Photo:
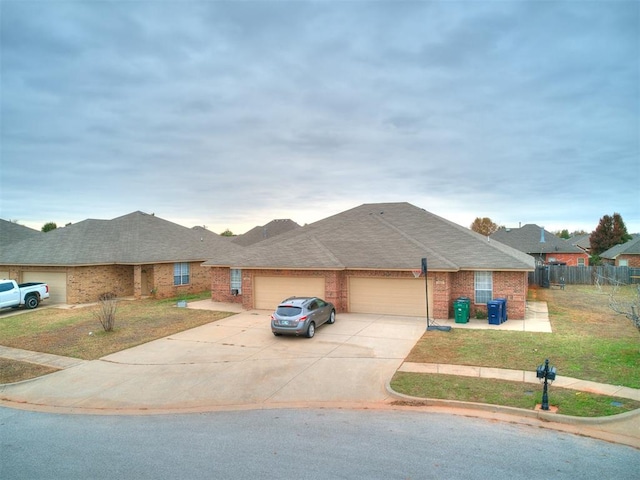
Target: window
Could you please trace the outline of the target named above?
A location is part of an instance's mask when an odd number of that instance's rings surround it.
[[[190,274],[190,265],[187,263],[175,263],[174,266],[174,285],[185,285],[189,284]]]
[[[479,304],[483,304],[488,302],[492,300],[492,272],[475,272],[475,303]]]
[[[577,260],[577,266],[582,267],[586,266],[585,265],[585,258],[583,257],[579,257]]]
[[[618,261],[618,266],[623,267],[628,267],[628,260],[626,259],[621,259],[619,260]]]
[[[232,294],[237,295],[242,293],[242,271],[239,269],[230,269],[230,286]]]

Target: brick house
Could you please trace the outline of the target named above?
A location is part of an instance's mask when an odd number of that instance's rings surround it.
[[[617,245],[602,253],[600,256],[606,263],[617,266],[623,266],[635,268],[640,268],[640,235],[634,235],[632,239],[625,243]]]
[[[363,205],[317,222],[298,228],[225,256],[222,252],[215,252],[204,265],[211,270],[212,301],[239,302],[246,308],[272,309],[284,298],[294,295],[314,295],[333,302],[339,312],[372,313],[419,316],[426,315],[428,291],[429,317],[436,319],[450,318],[453,313],[452,303],[458,296],[470,297],[472,314],[478,309],[486,309],[486,302],[494,298],[507,297],[509,318],[524,318],[528,282],[527,273],[534,270],[534,260],[522,252],[487,238],[408,203],[384,203]],[[419,272],[422,258],[427,258],[428,270],[426,279]]]
[[[553,234],[534,224],[528,224],[518,228],[501,228],[490,236],[491,240],[495,240],[532,256],[538,265],[563,264],[569,266],[589,266],[589,255],[582,249],[572,243],[560,238]]]
[[[112,292],[121,297],[132,296],[138,298],[149,295],[163,298],[209,290],[211,273],[201,265],[212,251],[231,252],[241,248],[202,228],[190,229],[142,212],[134,212],[111,220],[87,220],[48,232],[31,235],[14,242],[3,243],[0,252],[0,278],[10,278],[19,282],[42,281],[49,284],[52,303],[78,304],[96,301],[101,293]]]

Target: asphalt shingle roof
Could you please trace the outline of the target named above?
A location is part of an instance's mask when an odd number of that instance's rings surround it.
[[[267,239],[301,227],[297,223],[289,219],[276,219],[262,226],[257,226],[247,232],[232,239],[233,243],[243,246],[249,246]]]
[[[57,265],[134,264],[176,262],[203,261],[209,258],[213,252],[231,252],[241,248],[204,229],[190,229],[142,212],[135,212],[110,220],[100,220],[90,219],[29,238],[2,248],[0,252],[0,264],[11,265]]]
[[[236,268],[331,269],[369,269],[396,270],[419,269],[421,258],[427,257],[430,270],[454,271],[462,269],[477,270],[534,270],[534,261],[532,257],[510,247],[490,240],[463,227],[408,203],[383,203],[379,204],[366,204],[277,236],[228,255],[216,254],[204,265],[215,266],[230,266]]]
[[[584,253],[584,251],[567,241],[562,239],[534,224],[527,224],[519,228],[513,228],[511,229],[501,228],[492,234],[490,238],[523,252],[530,254],[553,253]]]
[[[43,233],[38,231],[6,220],[0,219],[0,248],[10,244],[18,242],[28,238],[41,235]]]
[[[614,259],[618,256],[622,254],[640,254],[640,235],[635,235],[633,239],[621,244],[617,245],[611,248],[599,255],[603,258],[610,259]]]

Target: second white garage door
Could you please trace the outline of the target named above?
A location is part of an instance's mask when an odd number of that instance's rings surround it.
[[[424,278],[398,279],[363,278],[351,277],[349,283],[349,311],[355,313],[367,313],[409,316],[421,316],[426,317],[426,288]],[[432,280],[428,281],[430,318],[433,316],[433,287]]]
[[[50,298],[45,301],[45,305],[54,303],[58,304],[67,302],[67,292],[66,287],[67,281],[67,277],[66,273],[50,272],[24,272],[22,276],[24,283],[31,282],[40,282],[47,283],[49,287]]]
[[[275,309],[280,302],[286,298],[294,296],[316,296],[322,298],[325,296],[325,282],[324,278],[312,277],[279,277],[257,276],[254,281],[254,304],[256,309],[262,309],[271,310]]]

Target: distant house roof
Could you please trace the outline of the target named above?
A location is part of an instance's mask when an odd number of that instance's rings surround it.
[[[492,234],[490,238],[523,252],[530,254],[557,253],[585,253],[583,250],[560,238],[547,231],[535,224],[527,224],[519,228],[501,228]]]
[[[140,264],[174,262],[205,261],[215,251],[231,252],[242,248],[224,240],[214,233],[201,229],[190,229],[139,211],[110,220],[100,220],[90,219],[29,238],[2,248],[0,255],[0,264],[9,265],[40,265],[71,266],[103,264]]]
[[[578,235],[570,238],[566,240],[568,242],[578,247],[587,252],[590,250],[590,234],[584,234],[582,235]]]
[[[289,219],[275,219],[263,226],[257,226],[247,232],[232,239],[233,243],[243,246],[248,246],[262,241],[301,227],[297,223]]]
[[[7,245],[21,241],[28,238],[41,235],[43,233],[16,223],[0,219],[0,247],[3,247]]]
[[[406,270],[420,268],[421,258],[427,257],[429,270],[451,271],[464,270],[506,270],[529,271],[534,269],[534,261],[530,256],[498,242],[489,241],[486,237],[408,203],[381,203],[363,205],[252,245],[230,255],[215,254],[205,265],[214,266],[227,266],[235,268],[342,269]]]
[[[600,254],[600,257],[607,259],[614,259],[622,254],[640,254],[640,235],[634,235],[632,239],[622,244],[617,245]]]

